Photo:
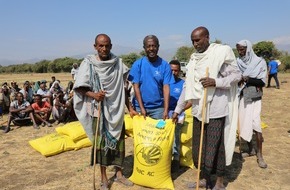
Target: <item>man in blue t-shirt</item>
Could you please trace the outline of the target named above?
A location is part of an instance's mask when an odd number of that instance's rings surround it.
[[[159,48],[159,42],[158,38],[154,35],[149,35],[144,38],[143,43],[143,47],[145,51],[146,55],[140,59],[134,62],[130,71],[128,78],[128,80],[132,82],[135,94],[132,102],[134,107],[136,111],[143,115],[144,117],[148,116],[155,119],[164,119],[164,120],[168,118],[169,100],[170,92],[169,85],[173,77],[171,71],[169,64],[164,60],[157,55]]]
[[[268,64],[268,84],[266,88],[269,88],[270,86],[272,77],[274,77],[276,84],[276,88],[278,89],[280,88],[279,83],[278,77],[277,76],[278,70],[278,66],[279,66],[277,61],[275,60],[271,60]]]
[[[176,60],[171,60],[169,64],[170,64],[171,70],[175,80],[175,82],[170,84],[170,91],[169,112],[169,117],[172,118],[173,114],[179,98],[183,89],[184,80],[180,78],[179,77],[181,69],[180,61]],[[173,159],[171,165],[171,172],[176,172],[179,170],[180,152],[180,143],[181,127],[183,126],[184,118],[185,116],[183,111],[178,117],[177,121],[176,122],[175,133],[172,151],[172,155]],[[189,108],[192,105],[190,104]]]

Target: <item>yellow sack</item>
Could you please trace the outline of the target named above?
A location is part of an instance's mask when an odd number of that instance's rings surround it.
[[[130,116],[129,114],[125,114],[124,118],[125,128],[125,134],[130,137],[133,137],[133,120]]]
[[[192,156],[192,146],[186,146],[186,144],[182,144],[181,147],[180,155],[187,158],[191,158]]]
[[[90,140],[88,139],[90,138],[86,138],[82,139],[76,142],[76,148],[73,150],[79,150],[79,149],[92,146],[92,144]]]
[[[185,120],[184,124],[181,129],[181,134],[180,139],[181,143],[186,143],[190,141],[191,141],[192,137],[192,133],[193,129],[191,128],[193,128],[192,121],[190,124],[189,122]]]
[[[192,169],[194,169],[194,166],[192,158],[189,158],[181,156],[180,159],[180,164],[181,166],[190,167]]]
[[[191,141],[192,137],[193,123],[193,118],[191,112],[191,108],[185,111],[185,121],[181,130],[181,135],[180,139],[181,143],[188,143],[186,142]]]
[[[159,120],[155,120],[147,116],[145,121],[142,116],[136,116],[133,118],[134,128],[134,162],[133,173],[129,179],[134,183],[139,185],[153,188],[170,189],[175,189],[171,177],[171,171],[172,146],[174,135],[175,125],[173,124],[171,119],[166,120],[165,128],[161,129],[155,127],[158,124]]]
[[[77,141],[87,137],[86,133],[81,124],[79,121],[74,121],[76,122],[72,122],[68,123],[61,127],[57,127],[56,129],[57,133],[66,135],[70,137],[74,142],[78,142]]]
[[[181,151],[180,155],[181,155],[180,161],[180,165],[183,166],[189,167],[192,168],[194,167],[192,157],[192,141],[188,141],[187,143],[181,144]]]
[[[72,140],[71,138],[65,135],[62,135],[57,133],[53,133],[34,140],[29,141],[29,143],[32,147],[43,155],[46,156],[50,156],[55,155],[62,152],[70,150],[75,149],[76,145]]]
[[[261,128],[263,129],[268,127],[268,125],[266,123],[262,122],[261,123]]]

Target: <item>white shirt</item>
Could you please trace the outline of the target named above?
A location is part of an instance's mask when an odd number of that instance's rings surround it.
[[[76,68],[72,68],[71,73],[73,76],[74,74],[74,79],[75,81],[78,74],[79,68],[80,67]]]

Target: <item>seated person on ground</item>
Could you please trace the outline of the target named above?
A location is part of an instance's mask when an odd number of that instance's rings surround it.
[[[62,91],[59,91],[56,95],[55,100],[54,98],[52,113],[53,118],[55,121],[55,125],[59,124],[61,122],[67,122],[69,118],[69,116],[72,110],[73,106],[71,101],[68,101],[64,100],[64,95]]]
[[[73,96],[73,89],[74,83],[71,81],[69,81],[64,93],[64,99],[67,100],[71,99]]]
[[[34,97],[34,102],[36,102],[32,104],[32,107],[34,111],[34,116],[37,124],[40,124],[40,122],[43,127],[46,125],[49,127],[53,126],[48,122],[49,120],[52,109],[52,106],[46,101],[42,101],[42,96],[40,94],[36,94]]]
[[[63,89],[60,85],[60,84],[59,80],[58,80],[54,81],[54,82],[51,87],[50,90],[49,89],[51,95],[54,100],[56,96],[56,94],[60,91],[64,92],[63,91]]]
[[[51,77],[52,80],[49,84],[49,88],[51,88],[53,84],[56,80],[56,77],[54,76]]]
[[[23,85],[23,89],[22,89],[18,92],[21,92],[23,95],[25,100],[29,102],[31,105],[33,102],[33,91],[30,85],[30,82],[29,81],[25,81]]]
[[[29,102],[25,100],[24,99],[23,95],[21,92],[17,92],[19,93],[16,93],[16,100],[12,101],[10,105],[10,111],[8,117],[8,124],[4,131],[6,133],[8,133],[10,130],[10,125],[12,121],[16,121],[13,123],[17,123],[17,125],[24,125],[28,123],[27,121],[28,121],[32,120],[33,124],[33,126],[35,129],[39,129],[39,127],[36,123],[33,114],[33,110]]]
[[[4,82],[1,88],[0,89],[0,106],[2,106],[2,109],[3,113],[7,113],[9,112],[10,104],[10,90],[8,84],[7,86],[7,82]]]
[[[15,100],[16,100],[16,93],[20,91],[21,90],[18,86],[17,82],[13,81],[11,81],[10,94],[10,100],[11,102]]]
[[[37,94],[37,92],[40,87],[40,81],[35,81],[37,82],[32,81],[31,84],[33,92],[33,94]]]
[[[45,101],[46,101],[51,105],[52,105],[52,101],[51,100],[52,96],[50,92],[46,87],[47,87],[46,84],[47,83],[46,80],[41,80],[40,83],[40,87],[37,91],[37,95],[38,94],[42,96],[42,100]]]

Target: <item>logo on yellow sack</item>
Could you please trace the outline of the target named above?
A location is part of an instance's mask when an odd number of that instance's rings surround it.
[[[159,162],[163,155],[161,147],[157,145],[153,144],[140,144],[136,146],[136,152],[137,152],[136,156],[140,164],[144,165],[145,166],[151,166],[155,165]]]

